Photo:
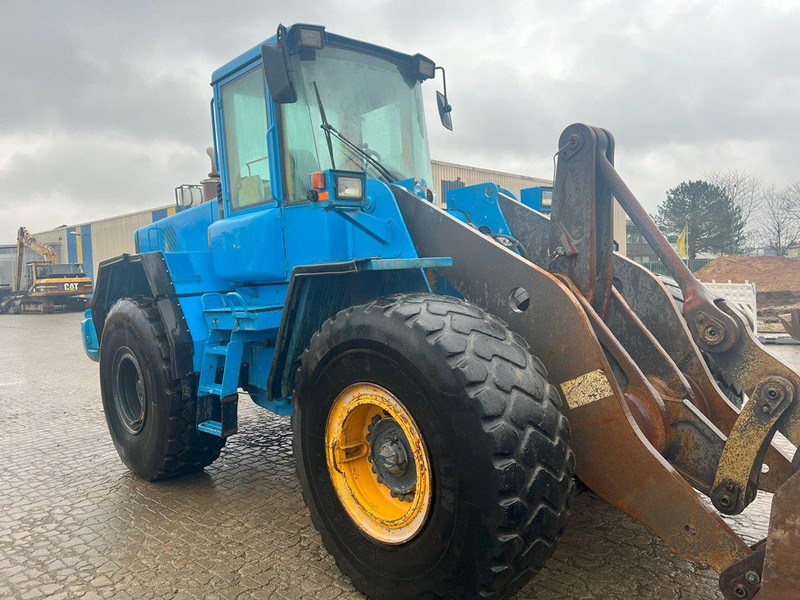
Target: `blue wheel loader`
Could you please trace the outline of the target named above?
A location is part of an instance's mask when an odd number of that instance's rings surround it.
[[[236,433],[239,399],[291,418],[296,467],[305,501],[325,546],[356,588],[371,598],[508,598],[524,586],[554,551],[572,510],[576,476],[597,494],[645,524],[675,552],[717,570],[725,599],[791,600],[800,599],[800,454],[800,376],[762,349],[740,310],[708,292],[685,267],[614,169],[614,139],[607,130],[575,123],[560,137],[550,216],[537,212],[494,183],[452,189],[440,199],[427,187],[432,181],[421,85],[444,70],[422,54],[406,54],[327,32],[324,27],[300,24],[287,28],[213,72],[211,115],[219,185],[206,201],[135,231],[136,253],[102,262],[82,332],[88,356],[99,362],[103,406],[111,437],[123,462],[146,481],[199,471],[216,460],[227,438]],[[619,202],[673,274],[671,286],[612,249],[612,199]],[[769,535],[751,547],[720,516],[740,514],[760,492],[774,494]],[[446,88],[436,95],[442,124],[453,128]]]

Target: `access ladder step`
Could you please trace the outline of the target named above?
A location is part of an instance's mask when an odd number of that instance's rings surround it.
[[[199,396],[197,400],[197,413],[196,417],[197,429],[202,432],[225,438],[238,432],[238,393],[222,397],[215,395],[207,395]]]
[[[218,421],[213,421],[209,420],[198,424],[197,428],[199,431],[220,437],[222,437],[222,424]]]
[[[207,354],[221,356],[227,356],[228,352],[227,346],[219,345],[207,344],[205,348],[205,353]]]
[[[222,384],[213,383],[207,384],[203,383],[198,386],[198,396],[215,396],[222,397],[223,393],[222,391],[223,387]]]

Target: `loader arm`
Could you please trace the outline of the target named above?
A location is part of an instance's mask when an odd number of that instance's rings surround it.
[[[787,548],[800,548],[800,530],[795,512],[787,513],[787,507],[800,502],[800,481],[796,475],[797,459],[791,465],[771,444],[776,431],[781,431],[796,448],[800,443],[800,412],[797,399],[800,376],[766,352],[752,333],[743,316],[722,299],[716,298],[689,272],[616,171],[608,147],[613,148],[613,138],[607,131],[582,125],[572,125],[560,136],[558,170],[555,185],[552,230],[575,231],[575,221],[585,217],[592,205],[610,213],[610,205],[601,194],[613,194],[666,265],[684,293],[683,318],[675,320],[674,310],[662,313],[672,318],[659,320],[650,315],[648,330],[681,372],[695,387],[685,400],[707,413],[702,416],[706,443],[678,438],[674,441],[691,459],[690,466],[702,467],[699,472],[683,474],[705,493],[721,513],[738,514],[754,499],[759,487],[777,490],[770,531],[763,546],[769,551],[770,561],[749,557],[729,565],[720,584],[727,598],[752,597],[763,583],[765,592],[759,597],[787,599],[800,596],[800,564]],[[607,266],[610,260],[595,249],[611,245],[611,228],[602,229],[604,222],[596,216],[595,240],[580,237],[554,264],[555,270],[566,274],[593,264]],[[621,268],[602,271],[596,266],[597,280],[587,282],[578,292],[590,299],[592,290],[610,285],[629,288],[626,293],[644,311],[643,305],[666,297],[665,289],[644,294],[632,285],[635,274],[630,262],[616,261]],[[716,378],[743,390],[750,398],[736,418],[704,365],[706,356]],[[640,352],[634,337],[620,331],[618,340],[636,358]],[[792,582],[794,595],[777,594],[776,576]],[[672,445],[662,454],[678,468],[687,464],[677,461]],[[596,182],[591,187],[570,185],[571,180]],[[764,464],[769,469],[767,481],[760,483]],[[649,365],[648,379],[655,379],[658,371]],[[628,308],[628,319],[639,317],[635,310]],[[627,279],[616,274],[627,267]],[[692,480],[692,475],[704,475],[704,481]],[[686,421],[678,422],[685,432]]]
[[[573,124],[561,135],[551,220],[501,193],[496,202],[514,238],[529,251],[524,259],[474,228],[406,193],[395,192],[420,256],[452,255],[453,267],[440,275],[461,294],[505,319],[531,346],[563,393],[573,433],[578,475],[600,496],[646,524],[676,553],[709,565],[722,575],[720,584],[726,599],[758,596],[759,600],[787,600],[800,597],[800,565],[793,554],[800,546],[800,528],[795,512],[800,500],[797,458],[793,464],[771,442],[776,431],[781,431],[796,447],[800,441],[797,405],[800,377],[763,349],[735,309],[712,295],[687,270],[613,168],[613,137],[605,130]],[[612,197],[619,201],[671,270],[687,298],[682,315],[657,276],[612,251]],[[776,493],[769,537],[753,550],[717,514],[738,514],[753,500],[759,488]],[[740,413],[720,390],[714,379],[741,386],[750,398]],[[520,306],[518,298],[528,296],[528,305]],[[700,498],[707,494],[716,510]]]
[[[601,321],[591,322],[579,297],[567,283],[526,260],[427,202],[403,190],[393,189],[420,256],[437,256],[444,251],[453,258],[453,266],[441,272],[447,283],[469,300],[497,314],[526,339],[534,354],[541,358],[548,370],[550,380],[558,385],[566,401],[565,411],[571,423],[579,477],[608,501],[618,506],[651,528],[676,552],[720,570],[750,554],[749,548],[712,509],[698,499],[695,491],[656,450],[638,425],[593,327],[603,328]],[[628,390],[651,395],[648,399],[654,404],[660,402],[631,360],[624,366],[635,382],[627,386]],[[522,288],[530,295],[529,309],[522,310],[514,305],[512,291]],[[532,313],[549,315],[547,320],[533,321]],[[612,457],[616,463],[612,470],[607,463]]]

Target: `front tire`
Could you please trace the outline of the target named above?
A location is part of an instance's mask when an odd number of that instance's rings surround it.
[[[100,376],[102,400],[108,428],[119,456],[129,469],[146,480],[152,481],[200,471],[217,458],[225,442],[221,438],[197,431],[195,424],[196,400],[182,397],[180,383],[170,377],[170,358],[167,338],[158,312],[151,300],[142,298],[122,298],[113,305],[104,324],[100,346]]]
[[[343,311],[324,323],[312,339],[298,371],[293,422],[294,448],[302,491],[314,523],[341,570],[370,598],[504,598],[518,590],[537,572],[552,553],[566,525],[574,492],[574,457],[569,447],[569,426],[557,390],[546,382],[544,366],[529,354],[526,342],[493,316],[462,300],[423,294],[390,296]]]

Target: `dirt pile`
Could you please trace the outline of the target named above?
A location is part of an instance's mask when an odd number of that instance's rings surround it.
[[[756,284],[757,293],[768,292],[792,292],[800,294],[800,260],[781,257],[763,257],[741,256],[732,255],[720,257],[712,261],[694,274],[700,281],[707,282],[715,281],[722,283],[730,281],[734,283],[743,283],[747,281]]]
[[[800,260],[780,257],[723,256],[712,261],[694,274],[702,282],[737,283],[751,282],[756,284],[758,316],[758,331],[763,333],[772,332],[778,333],[783,332],[783,327],[777,316],[786,313],[792,308],[800,305]]]

